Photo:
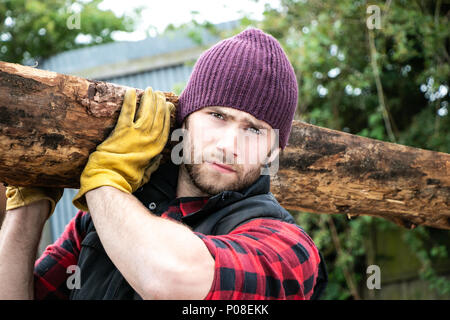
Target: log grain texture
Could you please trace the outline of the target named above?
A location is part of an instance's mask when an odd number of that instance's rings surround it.
[[[369,215],[384,218],[408,228],[421,225],[450,230],[450,154],[400,145],[362,137],[305,123],[300,121],[294,121],[288,145],[279,158],[279,169],[272,179],[271,191],[283,207],[287,209],[326,214],[346,214],[349,218],[359,215]],[[109,135],[116,123],[127,87],[104,82],[85,79],[0,61],[0,181],[13,185],[79,188],[79,178],[91,152]],[[164,161],[170,160],[170,152],[173,145],[169,141],[164,150]],[[177,106],[178,97],[171,92],[165,93],[167,100]],[[138,97],[144,92],[138,89]],[[175,121],[172,114],[172,128]]]

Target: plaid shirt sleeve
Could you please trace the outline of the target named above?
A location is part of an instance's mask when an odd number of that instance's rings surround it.
[[[34,275],[34,297],[36,300],[51,299],[69,299],[70,292],[66,282],[68,277],[72,275],[67,268],[72,265],[77,265],[77,263],[82,241],[85,234],[83,230],[86,230],[87,217],[86,212],[79,211],[66,227],[63,233],[57,241],[47,247],[39,259],[35,262]]]
[[[227,300],[242,299],[246,300],[273,299],[290,299],[294,300],[309,299],[313,293],[313,288],[317,279],[320,260],[319,252],[312,240],[299,226],[273,219],[255,219],[240,226],[227,235],[213,236],[196,233],[204,242],[215,260],[215,273],[211,289],[205,299],[209,300],[214,299]]]

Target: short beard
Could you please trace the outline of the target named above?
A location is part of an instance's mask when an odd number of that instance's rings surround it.
[[[235,182],[226,184],[221,186],[213,183],[209,183],[205,180],[208,178],[203,176],[200,172],[201,165],[195,164],[183,164],[186,170],[193,185],[203,193],[210,195],[215,195],[227,190],[230,191],[237,191],[245,189],[252,185],[259,177],[261,172],[261,168],[257,168],[247,173],[241,178],[237,179]]]

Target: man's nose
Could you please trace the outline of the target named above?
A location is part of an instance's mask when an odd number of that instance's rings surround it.
[[[220,150],[224,158],[222,161],[226,163],[234,163],[238,155],[237,145],[238,135],[239,134],[238,129],[234,128],[229,128],[223,132],[218,141],[216,146],[218,150]]]

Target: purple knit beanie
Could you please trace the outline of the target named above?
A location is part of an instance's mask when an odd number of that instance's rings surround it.
[[[177,122],[180,126],[187,115],[203,107],[212,106],[220,106],[231,107],[249,113],[258,119],[266,122],[274,129],[279,129],[279,145],[283,150],[287,143],[298,100],[298,91],[297,80],[292,66],[278,41],[272,36],[257,28],[249,28],[235,36],[222,40],[203,53],[197,61],[186,87],[180,96],[177,114]]]

